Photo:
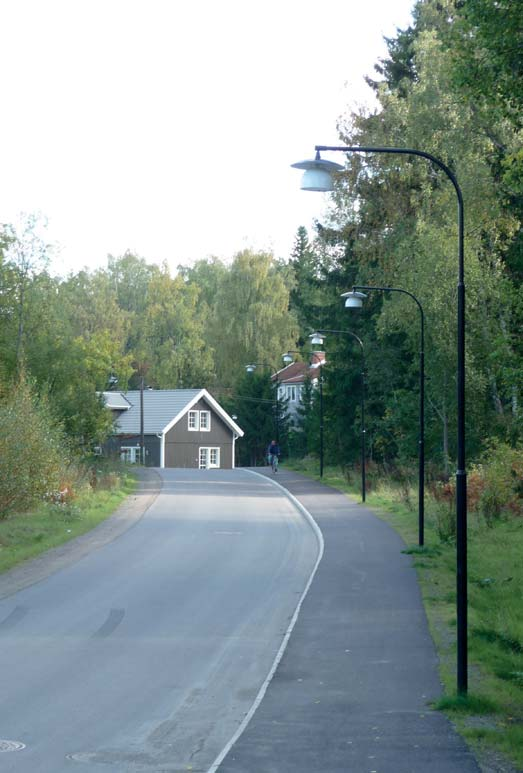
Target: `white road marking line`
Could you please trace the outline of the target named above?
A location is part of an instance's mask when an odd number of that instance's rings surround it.
[[[274,480],[248,469],[249,473],[261,477],[266,481],[279,488],[304,516],[311,526],[317,538],[319,546],[319,554],[306,586],[301,596],[285,635],[268,675],[261,687],[249,711],[235,733],[212,764],[206,773],[215,773],[231,749],[244,732],[261,703],[270,683],[283,656],[303,603],[311,585],[324,552],[324,540],[320,529],[309,511],[285,488]]]

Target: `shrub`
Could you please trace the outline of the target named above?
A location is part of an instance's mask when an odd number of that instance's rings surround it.
[[[498,441],[491,441],[482,462],[473,469],[474,476],[478,478],[480,482],[477,487],[479,493],[476,507],[481,510],[486,522],[490,525],[504,513],[523,514],[523,450],[519,448],[514,448]]]
[[[45,399],[38,399],[32,392],[28,384],[22,381],[0,405],[0,424],[2,431],[0,438],[0,518],[6,517],[9,512],[26,509],[39,500],[60,496],[59,492],[63,491],[68,469],[71,465],[71,460],[61,427],[53,417]]]

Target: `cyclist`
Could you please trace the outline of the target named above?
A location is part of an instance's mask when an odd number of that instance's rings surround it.
[[[273,472],[277,472],[278,466],[278,460],[281,452],[279,445],[276,440],[272,440],[267,450],[269,463],[271,465]]]

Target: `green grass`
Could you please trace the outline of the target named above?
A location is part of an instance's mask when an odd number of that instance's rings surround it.
[[[43,504],[32,512],[11,515],[7,518],[0,521],[0,573],[4,572],[25,560],[36,557],[50,548],[56,547],[92,529],[111,514],[127,496],[136,489],[136,479],[126,474],[121,479],[119,484],[110,489],[100,489],[94,492],[80,496],[69,506]]]
[[[458,729],[480,754],[482,748],[494,749],[506,755],[513,764],[523,771],[523,519],[515,517],[497,520],[490,528],[481,516],[470,512],[468,527],[468,623],[469,691],[467,696],[456,695],[456,548],[448,527],[453,515],[447,506],[436,502],[426,492],[425,511],[425,546],[418,547],[418,520],[416,491],[409,492],[389,482],[378,483],[367,495],[366,505],[399,532],[406,544],[405,553],[411,555],[417,572],[431,633],[437,649],[445,694],[436,706],[451,717]],[[323,482],[360,500],[359,486],[348,484],[339,470],[325,468]],[[320,481],[317,464],[308,460],[306,464],[286,465]]]

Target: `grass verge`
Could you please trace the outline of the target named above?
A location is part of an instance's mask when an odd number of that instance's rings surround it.
[[[70,505],[42,504],[32,512],[13,514],[0,521],[0,573],[4,572],[25,560],[36,557],[50,548],[56,547],[92,529],[112,514],[125,498],[136,490],[136,478],[129,473],[124,473],[113,481],[111,488],[101,488],[88,493],[84,492]]]
[[[523,771],[523,560],[523,519],[513,517],[501,518],[488,525],[478,513],[469,513],[468,534],[468,618],[469,692],[467,696],[456,696],[456,544],[443,525],[453,518],[452,509],[425,496],[425,546],[418,547],[418,523],[416,491],[382,482],[367,494],[366,504],[402,536],[417,572],[430,629],[439,656],[441,677],[446,694],[434,706],[448,715],[482,760],[489,759],[490,770],[509,770],[506,766],[492,767],[492,755],[502,754],[515,766],[511,770]],[[359,486],[349,484],[339,469],[325,468],[322,482],[360,499]],[[320,480],[316,464],[305,459],[305,463],[287,463],[286,467]]]

